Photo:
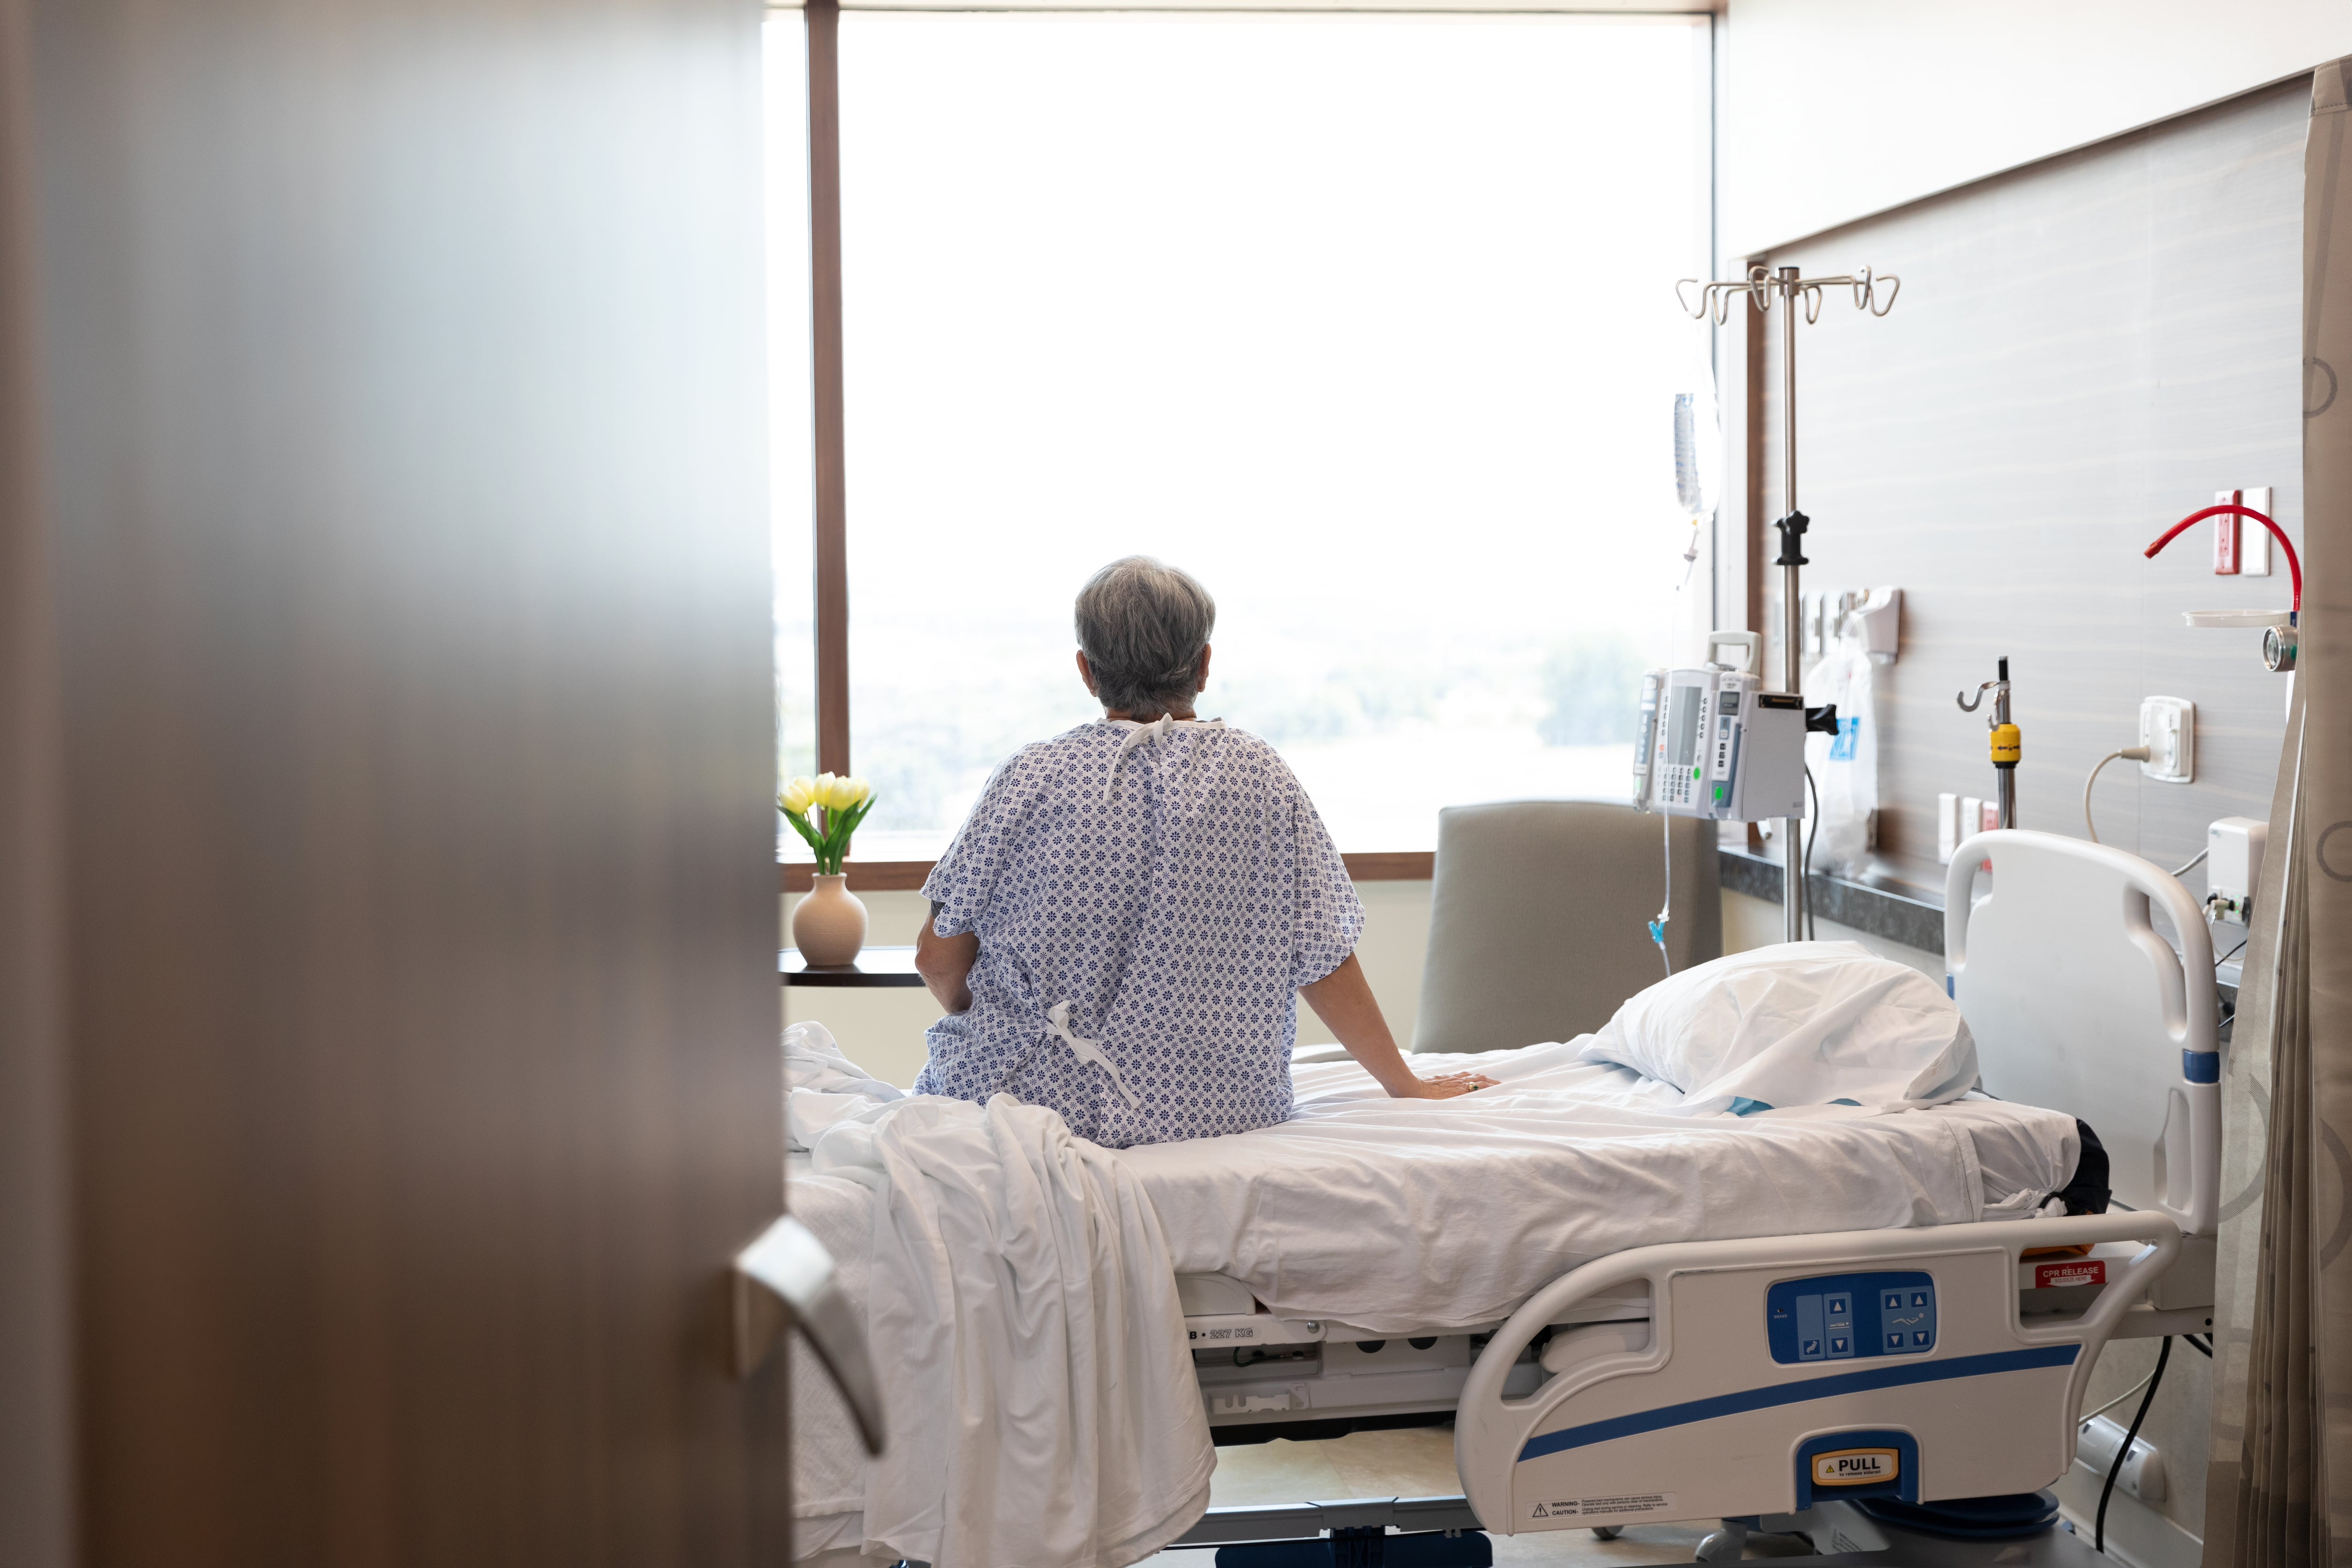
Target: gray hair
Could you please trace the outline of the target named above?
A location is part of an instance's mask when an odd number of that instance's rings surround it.
[[[1147,556],[1129,556],[1102,568],[1087,583],[1076,600],[1076,633],[1096,680],[1097,696],[1107,710],[1151,720],[1172,705],[1188,704],[1197,691],[1198,662],[1213,629],[1216,605],[1208,592],[1189,574]]]

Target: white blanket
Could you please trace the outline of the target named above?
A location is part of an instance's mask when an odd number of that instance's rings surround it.
[[[1579,1060],[1576,1042],[1478,1055],[1414,1057],[1416,1072],[1480,1069],[1501,1086],[1450,1100],[1391,1100],[1352,1062],[1296,1066],[1298,1107],[1290,1122],[1231,1137],[1122,1150],[1116,1157],[1139,1179],[1160,1215],[1178,1273],[1224,1273],[1241,1279],[1278,1316],[1331,1320],[1376,1337],[1491,1325],[1562,1272],[1605,1255],[1647,1244],[1937,1225],[2028,1215],[2072,1173],[2079,1140],[2071,1116],[1980,1098],[1904,1111],[1823,1105],[1744,1116],[1688,1114],[1680,1091],[1622,1068]]]
[[[1137,1180],[1107,1151],[1072,1136],[1059,1115],[999,1095],[986,1106],[928,1097],[870,1104],[832,1122],[815,1141],[812,1163],[818,1176],[861,1184],[875,1194],[863,1289],[870,1348],[885,1391],[889,1442],[866,1476],[863,1549],[950,1568],[1121,1568],[1153,1553],[1192,1524],[1205,1508],[1213,1454],[1185,1341],[1170,1257],[1157,1219]]]

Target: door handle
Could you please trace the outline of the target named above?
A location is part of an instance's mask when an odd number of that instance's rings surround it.
[[[822,1243],[793,1216],[781,1216],[733,1258],[734,1371],[739,1378],[747,1378],[762,1365],[788,1330],[799,1328],[847,1404],[869,1454],[879,1455],[885,1441],[883,1407],[861,1323],[837,1282],[835,1262]]]

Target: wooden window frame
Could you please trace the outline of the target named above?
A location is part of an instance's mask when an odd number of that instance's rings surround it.
[[[839,0],[807,0],[803,12],[807,38],[808,174],[812,336],[814,613],[815,646],[817,756],[819,770],[846,776],[851,767],[843,312],[838,40]]]

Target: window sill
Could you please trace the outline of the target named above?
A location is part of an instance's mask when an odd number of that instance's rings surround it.
[[[1813,871],[1806,880],[1815,917],[1918,950],[1940,954],[1944,947],[1942,868],[1933,863],[1875,857],[1865,880]],[[1784,870],[1778,858],[1727,844],[1720,851],[1720,881],[1724,888],[1776,904],[1781,902]]]
[[[1344,853],[1341,857],[1353,881],[1428,881],[1433,875],[1433,851]],[[864,892],[919,890],[936,861],[930,860],[885,860],[861,861],[853,859],[844,865],[851,890]],[[812,888],[814,868],[811,861],[780,861],[780,889],[786,893],[804,893]]]

